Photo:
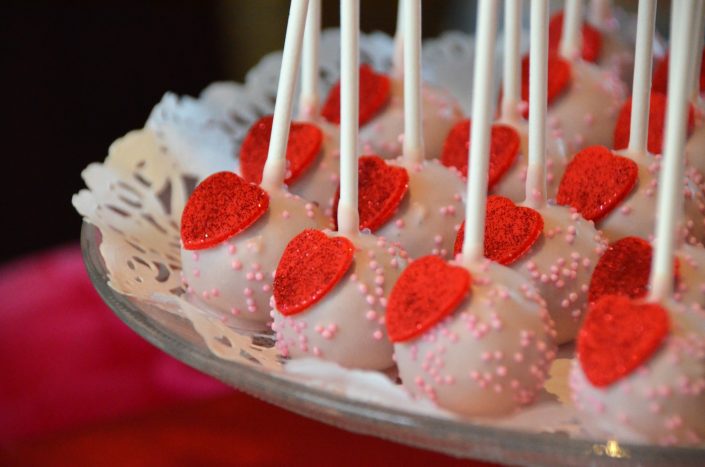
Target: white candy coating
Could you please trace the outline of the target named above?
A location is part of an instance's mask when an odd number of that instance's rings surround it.
[[[433,400],[441,407],[466,416],[494,416],[511,413],[522,406],[531,403],[542,388],[556,351],[553,325],[540,297],[532,286],[515,271],[488,261],[471,269],[473,285],[468,298],[449,316],[417,338],[394,345],[395,357],[404,386],[412,395]]]
[[[307,168],[306,172],[289,187],[291,192],[306,200],[316,203],[326,216],[332,216],[333,199],[340,181],[340,139],[339,128],[326,122],[317,121],[313,123],[320,128],[323,134],[323,139],[320,153],[316,160]]]
[[[395,158],[401,155],[404,129],[403,84],[401,80],[391,78],[390,97],[390,102],[379,114],[360,128],[360,139],[363,155],[378,155],[384,158]],[[446,137],[454,125],[463,118],[462,111],[458,103],[448,92],[425,84],[421,90],[422,122],[423,134],[426,158],[430,159],[439,157]]]
[[[604,388],[595,387],[586,378],[579,362],[574,361],[570,376],[570,385],[574,402],[581,413],[584,425],[596,436],[607,436],[627,442],[655,443],[660,445],[697,444],[705,441],[705,342],[705,318],[700,312],[686,311],[682,305],[670,300],[665,303],[671,317],[672,331],[662,345],[646,363],[632,373]]]
[[[526,185],[528,166],[528,126],[526,120],[521,119],[516,121],[501,121],[499,122],[510,126],[516,130],[520,138],[520,149],[513,164],[496,184],[491,188],[491,193],[506,197],[519,204],[525,200]],[[561,179],[572,154],[566,153],[566,145],[562,138],[552,135],[551,129],[547,129],[545,166],[547,199],[555,199]]]
[[[270,198],[268,212],[247,229],[233,237],[211,248],[200,250],[181,250],[183,278],[188,286],[188,292],[208,308],[246,321],[263,323],[269,320],[271,290],[274,271],[288,242],[305,228],[321,228],[330,225],[330,220],[321,214],[316,206],[282,190],[269,193]]]
[[[658,182],[661,160],[661,155],[632,154],[630,157],[638,164],[638,179],[636,185],[627,197],[606,216],[597,222],[597,227],[602,231],[609,241],[615,241],[626,236],[639,236],[652,242],[655,229],[655,208],[657,201]],[[705,238],[705,197],[702,186],[695,182],[693,178],[697,175],[692,168],[686,167],[686,173],[683,184],[684,193],[685,237],[688,244],[701,244]]]
[[[532,282],[539,294],[544,298],[549,313],[555,324],[557,334],[556,341],[560,344],[573,340],[577,334],[588,305],[588,290],[591,277],[597,262],[607,246],[605,239],[595,228],[592,222],[586,220],[578,213],[562,206],[547,205],[537,211],[542,215],[544,222],[543,234],[527,254],[511,265],[513,269]]]
[[[568,88],[548,106],[547,123],[550,139],[555,138],[558,146],[554,151],[549,142],[547,152],[553,157],[565,157],[564,162],[567,164],[572,156],[581,149],[593,145],[612,146],[614,130],[619,111],[625,99],[626,87],[617,75],[612,71],[581,60],[571,61],[572,78]],[[555,175],[562,177],[562,172]]]
[[[405,262],[397,254],[397,250],[383,240],[369,234],[362,233],[350,239],[356,247],[352,266],[338,284],[321,300],[300,313],[286,317],[274,310],[272,328],[276,333],[276,347],[282,355],[293,357],[316,357],[335,362],[345,367],[382,370],[393,366],[392,345],[388,338],[384,323],[387,299],[394,284],[405,266]],[[337,232],[326,231],[329,236],[336,236]]]
[[[683,245],[676,252],[676,256],[679,261],[679,269],[678,273],[679,279],[675,288],[673,299],[687,307],[692,308],[699,308],[705,310],[705,249],[699,246]]]
[[[686,159],[690,165],[702,175],[705,176],[705,120],[702,115],[697,115],[701,112],[698,108],[696,112],[696,126],[692,134],[686,143]]]
[[[376,235],[383,237],[394,244],[398,243],[412,258],[433,254],[451,259],[458,229],[464,218],[465,208],[464,204],[465,184],[458,170],[446,168],[436,158],[407,169],[409,180],[408,190],[396,213],[386,224],[376,231]],[[391,161],[391,164],[406,167],[403,158]]]

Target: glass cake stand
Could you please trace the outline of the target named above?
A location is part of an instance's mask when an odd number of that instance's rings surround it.
[[[349,398],[286,379],[254,363],[250,365],[224,360],[212,354],[189,321],[154,305],[116,292],[108,284],[108,274],[99,250],[101,235],[99,229],[85,222],[80,236],[84,261],[89,275],[100,296],[119,318],[147,341],[181,361],[253,396],[291,411],[349,431],[371,435],[409,445],[465,458],[473,458],[510,464],[579,466],[594,465],[705,465],[705,449],[622,444],[612,440],[582,440],[569,438],[565,435],[531,433],[485,426],[478,424],[417,414]]]

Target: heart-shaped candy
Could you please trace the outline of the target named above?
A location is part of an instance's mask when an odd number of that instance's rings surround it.
[[[360,66],[359,77],[359,125],[362,126],[370,120],[381,110],[386,106],[389,101],[391,93],[391,85],[389,77],[385,75],[376,73],[369,65],[364,64]],[[340,124],[340,80],[331,89],[325,102],[321,110],[321,115],[328,121],[335,124]]]
[[[303,174],[316,158],[320,151],[323,137],[321,130],[317,126],[307,123],[292,123],[290,127],[286,153],[287,164],[288,168],[285,183],[288,185],[296,181],[299,176]],[[261,183],[262,175],[269,149],[273,120],[273,116],[268,115],[255,122],[247,134],[242,144],[240,152],[240,166],[243,177],[250,182]]]
[[[543,219],[539,212],[530,208],[516,205],[510,199],[496,195],[491,195],[487,199],[485,226],[484,255],[491,260],[504,265],[512,264],[528,252],[541,235],[544,227]],[[464,238],[465,223],[463,222],[456,238],[454,249],[456,255],[461,252]]]
[[[360,230],[369,229],[373,232],[382,226],[393,216],[408,190],[409,177],[407,171],[402,167],[390,165],[378,156],[363,156],[358,159],[358,208],[360,224]],[[340,188],[339,186],[334,198],[333,218],[337,230],[337,208],[340,195]]]
[[[559,186],[556,199],[558,204],[573,207],[580,212],[585,219],[597,222],[608,214],[629,194],[636,184],[638,173],[638,168],[635,162],[628,158],[617,156],[604,146],[590,146],[577,153],[568,165]]]
[[[659,304],[633,300],[627,297],[618,295],[606,295],[591,304],[577,339],[577,352],[579,361],[588,380],[596,387],[606,387],[634,371],[650,358],[658,349],[669,331],[670,323],[668,312]]]
[[[239,176],[231,172],[219,172],[208,177],[199,184],[189,198],[182,213],[181,226],[181,237],[184,248],[188,250],[196,250],[209,248],[222,242],[248,228],[267,211],[269,204],[269,195],[257,185],[246,181]]]
[[[491,130],[490,155],[488,175],[488,190],[492,188],[502,177],[515,161],[519,150],[520,140],[518,133],[510,126],[499,124],[493,124]],[[467,118],[456,124],[451,130],[445,140],[441,156],[441,162],[448,167],[456,167],[466,178],[468,173],[468,157],[471,123]]]
[[[653,154],[661,154],[663,145],[665,125],[665,117],[667,101],[667,96],[663,93],[652,91],[650,97],[647,150]],[[631,97],[625,101],[620,111],[614,133],[614,149],[618,150],[627,148],[629,143],[631,117],[632,99]],[[692,105],[689,105],[689,109],[687,133],[690,135],[694,128],[694,110]]]
[[[602,45],[602,37],[600,31],[587,23],[583,23],[582,28],[582,48],[581,57],[586,61],[595,63],[599,57]],[[552,16],[549,25],[549,53],[558,53],[562,36],[563,20],[563,13],[562,11]]]
[[[570,63],[556,54],[551,54],[548,56],[547,85],[547,104],[549,105],[567,89],[572,79],[572,72]],[[521,96],[523,101],[529,103],[529,74],[530,70],[529,61],[529,57],[527,54],[522,60],[522,69]],[[528,106],[523,112],[524,118],[528,118]]]
[[[605,295],[623,295],[635,299],[645,297],[648,291],[652,257],[652,247],[650,243],[640,237],[626,237],[611,243],[596,265],[592,275],[588,294],[590,302],[594,302]],[[674,275],[678,278],[679,263],[676,258],[674,266]]]
[[[665,94],[667,93],[668,83],[669,54],[667,53],[663,59],[656,65],[652,81],[652,89]],[[705,49],[703,49],[701,57],[701,64],[699,76],[699,89],[701,93],[705,91]]]
[[[282,315],[288,316],[300,313],[323,298],[343,277],[352,264],[355,247],[346,237],[329,237],[322,231],[311,229],[306,229],[291,240],[286,247],[277,267],[273,283],[273,292],[276,308]]]
[[[405,269],[395,284],[389,297],[385,321],[391,342],[402,342],[418,337],[444,318],[452,313],[469,293],[471,284],[471,275],[465,268],[453,266],[436,256],[427,256],[415,260]]]

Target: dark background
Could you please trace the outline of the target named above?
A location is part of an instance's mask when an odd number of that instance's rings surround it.
[[[130,130],[142,127],[150,111],[166,91],[196,96],[210,82],[218,80],[242,80],[245,74],[265,53],[282,48],[289,2],[284,0],[102,1],[97,2],[41,1],[2,2],[0,6],[0,82],[2,86],[2,157],[4,169],[2,180],[2,240],[0,244],[0,262],[53,245],[79,239],[81,219],[70,204],[71,196],[84,186],[79,174],[88,163],[103,160],[111,142]],[[363,29],[394,32],[396,0],[362,1]],[[453,1],[427,1],[424,8],[426,35],[434,35],[452,21],[443,21]],[[324,1],[324,27],[337,27],[339,1]]]
[[[197,95],[208,83],[218,80],[243,80],[245,74],[265,53],[282,48],[289,0],[96,1],[5,1],[0,3],[0,81],[2,92],[2,122],[0,131],[4,172],[2,179],[2,240],[0,244],[0,262],[53,245],[78,240],[82,220],[70,204],[71,195],[84,187],[79,173],[88,163],[103,160],[111,142],[130,130],[142,127],[151,109],[167,90],[180,94]],[[474,25],[475,0],[428,0],[423,3],[424,36],[434,36],[446,29],[470,30]],[[392,34],[395,28],[397,0],[362,0],[362,30],[381,30]],[[323,0],[323,27],[338,26],[339,0]],[[636,2],[621,2],[633,9]]]

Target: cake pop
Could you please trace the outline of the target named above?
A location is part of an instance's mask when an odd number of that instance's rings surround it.
[[[182,216],[182,259],[183,277],[192,296],[218,312],[231,315],[245,321],[262,323],[268,320],[272,276],[286,243],[303,229],[326,226],[328,221],[313,204],[289,193],[283,183],[285,178],[287,137],[291,112],[291,106],[307,4],[307,0],[293,0],[287,28],[281,74],[273,122],[272,137],[261,186],[246,181],[236,174],[225,172],[217,173],[206,179],[197,187],[187,203]]]
[[[491,0],[480,0],[479,5],[478,24],[477,63],[475,70],[472,137],[470,151],[470,164],[473,168],[468,183],[468,225],[462,258],[458,263],[447,263],[441,258],[429,256],[415,260],[403,273],[393,290],[388,303],[386,325],[394,346],[395,357],[403,385],[414,396],[430,399],[441,407],[466,416],[496,416],[509,413],[531,402],[542,387],[548,368],[555,354],[554,329],[540,297],[529,283],[514,271],[483,258],[484,218],[490,132],[490,97],[482,92],[492,82],[492,55],[497,16],[496,3]],[[536,0],[532,4],[541,2],[547,10],[547,2]]]
[[[548,83],[548,127],[546,139],[546,182],[547,194],[550,199],[555,198],[560,180],[574,150],[596,141],[603,141],[605,145],[612,139],[607,139],[605,120],[613,119],[613,107],[623,99],[623,87],[613,73],[604,72],[595,66],[574,56],[571,50],[559,53],[559,45],[581,32],[569,27],[569,34],[562,42],[561,33],[564,21],[580,21],[579,3],[568,3],[569,18],[564,20],[562,14],[552,20],[550,29],[551,51],[548,57],[549,76]],[[514,128],[519,135],[521,146],[515,162],[491,189],[492,193],[507,197],[516,202],[523,202],[527,170],[527,124],[529,93],[529,56],[520,59],[520,33],[521,1],[508,0],[506,6],[504,65],[500,123]],[[588,27],[582,41],[584,51],[591,49],[599,50],[600,34]],[[573,38],[570,43],[581,42],[580,38]],[[597,55],[595,51],[588,54]]]
[[[404,63],[405,107],[404,152],[401,157],[386,164],[379,163],[371,164],[369,160],[364,161],[360,169],[377,170],[375,178],[361,171],[360,181],[381,180],[381,183],[361,183],[359,188],[361,211],[361,224],[392,243],[404,249],[412,259],[432,253],[447,258],[452,255],[453,244],[458,227],[462,220],[464,183],[458,170],[446,168],[438,159],[424,159],[426,153],[422,121],[422,110],[420,64],[421,36],[419,27],[405,29]],[[365,211],[370,211],[379,222],[370,223],[370,216]],[[371,204],[374,199],[380,199],[379,203]],[[387,215],[380,219],[378,215],[383,213]],[[401,171],[406,171],[406,177],[401,175]],[[409,187],[404,191],[405,183]],[[375,208],[366,210],[371,205]]]
[[[686,117],[686,94],[683,88],[669,91],[664,159],[664,169],[661,175],[658,204],[658,221],[650,279],[651,290],[648,298],[639,300],[617,295],[605,295],[591,305],[577,342],[578,357],[571,370],[570,385],[574,402],[583,417],[583,424],[593,432],[627,441],[669,444],[696,444],[705,440],[705,420],[701,415],[705,410],[705,317],[701,311],[689,309],[673,300],[674,251],[678,213],[682,208],[681,178]],[[670,77],[685,77],[687,73],[687,41],[693,26],[693,19],[684,19],[683,30],[676,32],[676,39],[683,47],[677,48],[670,67]],[[639,28],[647,22],[648,13],[642,11],[654,6],[654,2],[640,2]],[[676,31],[675,12],[671,19],[672,31]]]
[[[405,263],[397,256],[395,248],[369,233],[360,232],[357,202],[358,116],[358,64],[359,0],[342,3],[341,16],[341,194],[338,212],[338,232],[330,231],[306,230],[294,238],[286,247],[276,270],[273,292],[272,328],[276,335],[276,347],[282,355],[294,358],[312,356],[335,362],[345,367],[383,370],[393,365],[391,344],[387,337],[384,325],[387,298]]]
[[[404,130],[404,94],[405,90],[403,57],[404,41],[398,24],[391,76],[380,74],[367,65],[363,65],[360,70],[360,137],[364,154],[375,154],[387,159],[396,158],[402,153]],[[436,158],[440,156],[445,137],[451,129],[462,117],[462,111],[457,101],[447,91],[424,83],[421,87],[421,105],[424,110],[422,125],[423,138],[425,142],[427,158]],[[322,114],[331,123],[338,124],[340,116],[339,97],[339,82],[331,90],[324,104]],[[403,11],[403,2],[399,2],[398,23]]]
[[[290,192],[318,205],[328,217],[332,215],[333,196],[338,185],[339,177],[339,128],[327,122],[320,116],[320,101],[318,87],[320,23],[320,0],[309,0],[302,54],[301,75],[302,84],[299,99],[299,122],[293,122],[290,127],[287,148],[287,171],[285,182]],[[242,176],[248,181],[260,184],[269,146],[273,120],[271,114],[261,118],[251,126],[242,144],[240,151],[240,164]]]
[[[586,219],[595,221],[607,238],[613,241],[629,235],[634,235],[648,239],[653,231],[655,217],[653,209],[660,168],[660,155],[650,155],[647,146],[647,120],[655,130],[649,135],[653,139],[658,139],[659,107],[664,102],[656,99],[654,110],[649,119],[651,48],[653,34],[654,14],[650,13],[650,22],[638,37],[629,143],[627,149],[617,154],[602,146],[589,147],[578,153],[570,163],[560,184],[557,199],[558,203],[575,207]],[[703,219],[705,207],[702,188],[690,176],[690,172],[686,172],[683,182],[685,197],[686,235],[689,243],[696,244],[702,242],[705,234]],[[651,146],[660,147],[660,141],[654,141]]]
[[[580,149],[593,145],[610,145],[618,110],[625,98],[626,87],[614,71],[601,67],[581,59],[581,39],[582,0],[568,0],[566,4],[563,31],[558,47],[558,53],[550,54],[548,60],[549,78],[547,123],[549,128],[548,152],[550,161],[561,157],[564,164],[568,162],[571,155]],[[527,56],[522,62],[522,99],[528,100],[528,89],[529,65]],[[559,179],[562,175],[559,166],[553,169]],[[550,140],[554,137],[560,138],[557,143]],[[554,150],[553,144],[560,145]]]

